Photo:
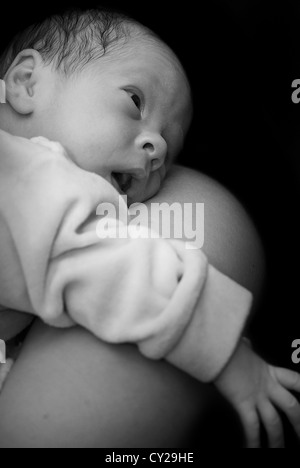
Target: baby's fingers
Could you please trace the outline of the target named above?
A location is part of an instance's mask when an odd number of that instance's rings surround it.
[[[272,448],[284,448],[284,435],[283,426],[282,422],[278,413],[272,404],[267,400],[257,406],[260,414],[261,420],[267,432],[269,441],[269,446]]]
[[[270,397],[273,403],[285,413],[296,432],[300,439],[300,406],[296,398],[292,394],[282,387],[276,387],[271,393]]]
[[[260,445],[260,423],[258,415],[255,410],[250,409],[246,408],[245,410],[240,410],[240,416],[241,420],[245,433],[247,448],[258,448]]]
[[[273,371],[278,382],[283,386],[291,390],[295,391],[300,392],[300,375],[296,372],[287,369],[279,368],[273,368]]]

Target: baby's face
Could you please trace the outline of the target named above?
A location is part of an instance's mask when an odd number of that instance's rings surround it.
[[[181,149],[191,120],[192,112],[190,89],[183,71],[177,60],[169,51],[158,44],[148,42],[141,44],[131,44],[115,54],[105,56],[75,77],[61,82],[50,99],[51,92],[36,114],[34,126],[35,134],[39,134],[62,143],[75,163],[85,170],[99,174],[110,182],[121,192],[128,196],[129,203],[145,201],[157,193],[169,167]]]

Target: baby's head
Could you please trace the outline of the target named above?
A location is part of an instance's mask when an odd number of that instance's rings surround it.
[[[99,174],[117,186],[117,181],[131,202],[147,200],[158,191],[168,169],[180,151],[190,124],[192,112],[190,87],[181,64],[169,47],[147,28],[121,14],[99,10],[78,11],[72,10],[58,16],[53,16],[42,23],[29,28],[15,38],[0,60],[0,77],[5,80],[7,92],[7,104],[0,106],[0,128],[14,134],[26,137],[42,136],[61,143],[75,163],[86,170]]]

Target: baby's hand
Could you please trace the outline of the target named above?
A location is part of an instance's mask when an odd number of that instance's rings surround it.
[[[215,382],[218,389],[231,403],[237,411],[241,419],[249,448],[256,448],[260,446],[260,423],[262,423],[267,431],[270,447],[275,448],[284,447],[284,435],[282,422],[277,410],[278,408],[285,413],[300,439],[300,406],[297,400],[289,390],[300,393],[300,375],[290,370],[278,368],[269,365],[253,352],[250,346],[242,340],[230,362]]]

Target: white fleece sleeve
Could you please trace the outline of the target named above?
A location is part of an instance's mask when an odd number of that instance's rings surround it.
[[[0,304],[5,307],[34,314],[50,325],[62,327],[80,324],[102,339],[112,343],[135,342],[143,354],[152,359],[166,358],[201,380],[211,380],[227,362],[239,338],[250,308],[250,294],[242,288],[210,267],[202,251],[186,250],[184,242],[136,238],[136,228],[120,225],[125,238],[99,238],[96,233],[97,220],[96,211],[98,204],[110,202],[124,212],[126,206],[115,189],[101,177],[84,171],[73,164],[59,146],[52,151],[36,145],[34,151],[22,151],[22,140],[0,132]]]

